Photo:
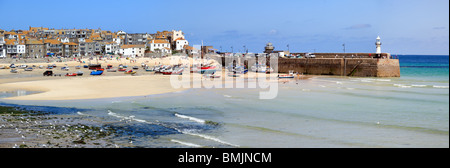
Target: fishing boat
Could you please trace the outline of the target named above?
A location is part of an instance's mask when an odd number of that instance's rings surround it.
[[[75,69],[81,69],[81,66],[75,66]]]
[[[119,68],[118,71],[121,72],[125,72],[127,70],[124,68]]]
[[[61,70],[68,71],[69,71],[69,67],[65,66],[66,67],[62,67]]]
[[[18,73],[18,70],[14,69],[10,69],[12,70],[9,72],[14,73]]]
[[[148,66],[145,70],[145,71],[150,72],[154,72],[155,70],[155,68],[148,68]]]
[[[236,74],[244,74],[248,73],[248,69],[243,66],[239,66],[237,67],[236,67],[230,70],[232,71],[229,72],[232,72]]]
[[[45,67],[43,65],[39,65],[39,69],[43,69]]]
[[[107,72],[117,72],[117,69],[107,69]]]
[[[199,71],[198,72],[198,73],[203,74],[213,74],[218,70],[212,69],[203,69]]]
[[[202,70],[213,69],[217,68],[215,66],[207,65],[208,66],[202,66],[200,69]]]
[[[162,71],[161,73],[164,75],[182,75],[182,73],[184,69],[185,68],[180,68],[178,69],[170,70]]]
[[[138,73],[136,71],[130,70],[128,71],[126,71],[125,74],[133,74],[131,75]]]
[[[85,73],[82,71],[78,71],[76,72],[77,76],[81,76]]]
[[[8,67],[12,68],[16,68],[15,64],[12,64]]]
[[[77,76],[77,73],[66,73],[65,77],[66,76]]]
[[[88,66],[89,70],[95,70],[101,68],[101,64],[89,64]]]
[[[205,77],[208,78],[219,78],[222,76],[211,74],[206,74]]]
[[[282,79],[285,78],[283,79],[288,78],[294,78],[295,77],[292,69],[291,71],[290,69],[289,74],[282,75],[278,75],[278,78]]]
[[[32,67],[28,67],[28,68],[23,69],[26,71],[33,71],[33,68]]]
[[[94,76],[98,75],[102,75],[103,73],[103,71],[101,71],[95,70],[97,71],[93,71],[89,74],[91,75],[95,75]]]
[[[140,68],[137,66],[133,66],[132,69],[137,70]]]
[[[87,65],[83,65],[83,68],[89,68],[89,66]]]
[[[195,73],[199,71],[199,70],[198,66],[193,66],[191,67],[190,68],[190,73]]]
[[[253,72],[262,73],[272,73],[274,71],[273,68],[267,66],[263,64],[261,64],[255,63],[251,68],[251,69]]]
[[[28,65],[20,65],[16,68],[23,69],[24,69],[28,67]]]

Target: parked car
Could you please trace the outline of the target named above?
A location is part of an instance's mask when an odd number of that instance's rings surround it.
[[[53,75],[53,71],[50,71],[48,70],[44,72],[43,75],[44,76],[52,76]]]

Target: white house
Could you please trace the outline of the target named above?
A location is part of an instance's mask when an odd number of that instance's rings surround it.
[[[148,45],[150,49],[150,51],[155,52],[167,53],[171,53],[171,47],[169,41],[165,40],[152,40]]]
[[[184,46],[189,45],[188,41],[186,39],[182,38],[179,38],[174,41],[175,50],[179,51],[184,49]]]
[[[120,45],[119,47],[120,42],[119,44],[113,41],[111,42],[109,42],[105,43],[105,53],[110,54],[117,54],[119,53]]]
[[[9,56],[9,57],[20,56],[25,56],[26,50],[25,51],[26,47],[24,41],[17,41],[13,39],[11,40],[6,40],[4,47],[5,45],[6,47],[6,54],[10,55]]]
[[[119,50],[119,54],[121,54],[125,56],[136,57],[143,57],[145,53],[145,45],[122,45]]]

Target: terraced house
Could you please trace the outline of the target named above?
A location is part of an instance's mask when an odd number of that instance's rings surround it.
[[[40,58],[46,55],[45,51],[46,52],[44,44],[42,40],[32,39],[28,40],[27,39],[25,43],[26,45],[26,57],[35,58]]]

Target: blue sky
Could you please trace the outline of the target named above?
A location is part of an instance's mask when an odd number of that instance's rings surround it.
[[[200,44],[203,39],[205,45],[212,45],[216,48],[225,51],[231,51],[232,45],[235,52],[244,51],[244,45],[252,52],[262,52],[265,45],[269,41],[273,43],[276,50],[287,50],[288,43],[292,52],[343,52],[342,44],[346,44],[346,52],[375,52],[375,38],[379,35],[383,43],[381,51],[396,54],[426,54],[449,55],[449,0],[311,0],[216,0],[212,1],[204,0],[166,0],[162,1],[140,0],[117,1],[111,0],[92,0],[62,1],[50,0],[28,1],[0,0],[0,29],[8,30],[15,29],[26,29],[30,26],[41,26],[53,28],[98,28],[115,31],[122,30],[131,33],[152,33],[163,30],[183,30],[191,45]]]

